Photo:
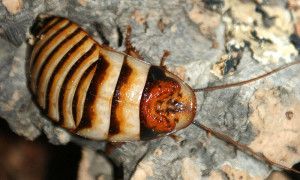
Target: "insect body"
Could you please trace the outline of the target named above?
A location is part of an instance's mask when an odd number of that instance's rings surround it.
[[[101,46],[76,24],[65,18],[57,17],[50,17],[38,22],[32,27],[32,32],[37,38],[30,61],[30,73],[29,84],[38,104],[46,113],[49,118],[78,135],[97,140],[120,141],[145,140],[152,139],[178,130],[187,127],[193,120],[196,110],[196,99],[193,91],[188,85],[173,74],[161,67],[151,65],[127,55]]]
[[[100,45],[96,42],[83,30],[76,24],[65,18],[57,17],[49,17],[42,20],[38,19],[31,30],[36,39],[29,64],[29,85],[35,100],[48,117],[70,131],[84,137],[91,139],[118,142],[153,139],[177,131],[186,127],[191,123],[226,140],[247,151],[277,166],[300,173],[296,170],[279,164],[266,158],[226,136],[203,125],[193,120],[196,112],[196,100],[194,92],[214,90],[243,85],[270,75],[300,62],[295,62],[253,79],[233,84],[199,89],[192,89],[183,81],[163,67],[164,56],[160,67],[151,65],[133,57],[138,57],[129,41],[128,30],[126,40],[127,53],[134,56],[130,56]]]

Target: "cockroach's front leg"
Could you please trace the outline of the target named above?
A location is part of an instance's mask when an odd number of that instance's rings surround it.
[[[129,55],[136,58],[141,59],[143,59],[141,55],[140,56],[140,52],[133,46],[132,45],[130,41],[131,31],[132,31],[130,25],[127,25],[126,28],[127,29],[126,33],[125,42],[126,50],[125,52]]]

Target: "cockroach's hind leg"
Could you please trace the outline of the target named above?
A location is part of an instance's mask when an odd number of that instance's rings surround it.
[[[130,41],[131,31],[132,31],[130,25],[127,25],[126,28],[126,34],[125,41],[126,51],[125,51],[127,54],[131,56],[139,59],[143,59],[142,56],[141,56],[139,51],[133,46],[132,45]]]
[[[181,137],[180,135],[170,134],[167,136],[171,137],[174,141],[179,142],[179,141]]]
[[[171,53],[167,50],[164,50],[164,53],[160,60],[160,66],[164,68],[165,69],[166,69],[166,65],[165,67],[164,63],[166,59],[170,54]]]
[[[101,45],[105,46],[109,46],[110,44],[109,40],[107,38],[104,34],[105,34],[103,30],[103,26],[102,28],[103,25],[99,23],[95,23],[96,29],[98,33],[98,36],[99,34],[101,41],[102,39],[102,43]]]
[[[112,154],[113,150],[117,148],[119,148],[123,145],[127,143],[123,142],[108,142],[106,145],[106,150],[105,150],[107,154]]]

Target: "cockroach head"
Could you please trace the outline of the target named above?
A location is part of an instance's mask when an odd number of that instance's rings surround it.
[[[183,81],[179,78],[173,74],[160,67],[152,66],[150,69],[148,77],[141,101],[141,108],[140,112],[142,127],[151,130],[160,134],[168,133],[176,131],[182,129],[186,127],[191,123],[194,118],[196,110],[196,100],[195,95],[192,89]]]

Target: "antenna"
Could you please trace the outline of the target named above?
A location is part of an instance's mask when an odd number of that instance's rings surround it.
[[[198,127],[207,131],[215,135],[220,138],[225,140],[232,144],[233,144],[238,147],[248,152],[249,152],[254,155],[270,163],[285,169],[295,172],[300,174],[300,171],[296,170],[297,169],[290,168],[286,166],[284,166],[269,159],[255,152],[251,149],[246,146],[243,145],[229,137],[218,132],[209,128],[202,124],[195,121],[191,122]]]
[[[244,85],[255,81],[271,75],[275,73],[285,69],[291,66],[295,65],[300,64],[300,62],[299,61],[295,61],[297,62],[294,62],[279,68],[272,71],[263,75],[257,77],[252,79],[236,83],[225,85],[210,87],[197,89],[193,89],[194,93],[195,92],[212,91],[215,90],[228,88],[238,86]]]

